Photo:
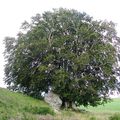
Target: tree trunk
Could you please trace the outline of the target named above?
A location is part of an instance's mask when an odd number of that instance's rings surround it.
[[[65,97],[64,99],[63,97],[62,102],[61,108],[64,109],[64,108],[69,109],[69,108],[72,109],[73,108],[72,103],[72,101],[66,101]]]
[[[73,108],[72,103],[72,101],[69,101],[68,104],[68,108],[72,108],[71,109]]]
[[[62,103],[61,107],[62,109],[66,108],[66,103],[65,98],[62,99]]]

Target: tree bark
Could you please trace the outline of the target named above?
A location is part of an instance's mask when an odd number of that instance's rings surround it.
[[[62,99],[62,103],[61,107],[62,109],[66,108],[66,103],[65,98]]]
[[[68,108],[72,108],[70,109],[74,108],[72,106],[72,101],[69,101],[68,104]]]
[[[61,108],[64,109],[64,108],[68,109],[72,109],[73,108],[72,103],[72,101],[68,101],[64,98],[62,98],[62,103]]]

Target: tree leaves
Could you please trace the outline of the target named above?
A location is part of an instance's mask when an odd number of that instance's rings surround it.
[[[90,16],[85,13],[81,13],[75,10],[69,10],[61,8],[60,9],[56,9],[51,12],[46,12],[41,15],[37,14],[34,18],[33,16],[30,24],[26,21],[22,24],[22,28],[27,32],[19,34],[17,39],[11,38],[5,38],[5,44],[6,46],[5,55],[7,62],[5,69],[5,73],[6,77],[5,79],[6,83],[15,88],[28,94],[36,97],[40,96],[42,92],[47,92],[51,90],[59,95],[63,102],[69,103],[69,106],[72,102],[78,105],[92,105],[94,106],[106,102],[109,90],[113,90],[117,87],[118,89],[118,82],[115,76],[115,70],[114,66],[116,61],[117,56],[115,47],[113,46],[112,42],[118,38],[116,34],[114,23],[105,21],[94,21]]]

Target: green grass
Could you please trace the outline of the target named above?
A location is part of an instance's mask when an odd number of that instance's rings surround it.
[[[24,95],[20,93],[18,93],[12,92],[6,89],[0,88],[0,120],[8,120],[12,118],[16,119],[27,120],[27,119],[30,120],[35,120],[37,115],[42,115],[51,114],[53,115],[54,113],[52,109],[43,101],[35,99],[31,97]]]
[[[99,112],[106,113],[115,113],[120,112],[120,98],[114,98],[116,99],[112,99],[112,101],[107,103],[107,104],[96,106],[98,107],[92,107],[90,106],[86,108],[82,107],[83,108],[88,111],[92,112],[96,112],[99,113],[97,112],[101,113]]]
[[[94,107],[90,106],[86,107],[81,106],[80,109],[85,109],[83,110],[87,111],[87,112],[91,117],[89,119],[85,119],[87,120],[91,119],[102,120],[109,120],[111,117],[112,115],[114,117],[115,114],[120,115],[120,98],[114,98],[116,99],[112,99],[112,101],[107,103],[103,105],[98,105],[100,106]],[[114,120],[116,120],[115,118]]]
[[[0,88],[0,120],[120,120],[120,98],[116,99],[113,99],[113,101],[104,105],[105,106],[101,105],[97,107],[92,107],[84,108],[86,107],[81,107],[81,108],[86,110],[82,112],[77,112],[69,110],[63,110],[55,114],[54,113],[51,107],[43,101],[41,100],[35,99],[31,97],[18,93],[12,92],[6,89]]]

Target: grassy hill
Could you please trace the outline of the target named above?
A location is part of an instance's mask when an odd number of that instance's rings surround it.
[[[18,120],[35,120],[37,116],[37,115],[41,115],[42,113],[42,115],[51,114],[53,115],[54,112],[53,111],[44,101],[38,100],[19,93],[12,92],[8,90],[1,88],[0,89],[0,120],[8,120],[10,119],[15,120],[13,119]]]
[[[86,110],[82,112],[76,112],[68,110],[63,110],[58,113],[55,114],[50,106],[43,101],[35,99],[31,97],[18,93],[12,92],[6,89],[0,88],[0,120],[109,120],[108,118],[116,113],[120,114],[120,99],[113,99],[113,102],[107,104],[103,106],[93,107],[83,108],[85,107],[79,107]],[[114,120],[120,120],[120,119],[111,119]]]

